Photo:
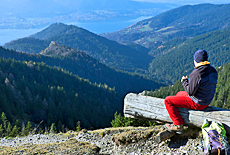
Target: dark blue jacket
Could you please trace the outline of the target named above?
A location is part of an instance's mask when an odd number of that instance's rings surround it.
[[[189,79],[183,80],[182,83],[185,90],[189,95],[190,98],[196,103],[202,105],[209,105],[211,102],[214,96],[216,90],[216,86],[218,78],[218,74],[215,68],[214,68],[208,64],[209,65],[198,66],[200,67],[195,68],[191,74],[190,73]]]

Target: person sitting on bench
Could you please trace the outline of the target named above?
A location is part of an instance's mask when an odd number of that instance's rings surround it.
[[[210,62],[208,62],[208,53],[204,50],[199,50],[197,51],[196,51],[193,57],[194,59],[194,63],[195,67],[191,74],[190,73],[189,78],[184,76],[182,77],[181,81],[185,91],[181,91],[176,94],[176,96],[167,96],[164,101],[167,110],[169,115],[172,120],[173,124],[165,124],[165,129],[171,132],[175,132],[180,135],[183,131],[183,122],[182,117],[181,117],[177,108],[185,108],[197,110],[202,110],[206,108],[211,102],[214,96],[216,90],[216,86],[218,78],[218,74],[215,68],[210,65]]]

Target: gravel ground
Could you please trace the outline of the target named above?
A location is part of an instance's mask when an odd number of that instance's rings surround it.
[[[0,146],[14,147],[19,146],[25,144],[42,144],[51,143],[60,142],[64,141],[68,139],[67,137],[65,138],[64,138],[60,135],[55,135],[41,134],[38,134],[34,135],[30,135],[26,137],[17,137],[12,139],[10,138],[0,138]]]
[[[199,143],[200,139],[198,138],[194,139],[182,138],[175,136],[172,138],[158,144],[154,142],[154,138],[153,136],[149,138],[146,140],[142,140],[128,144],[124,145],[115,145],[111,140],[111,136],[115,134],[123,132],[124,131],[116,131],[108,133],[103,137],[98,134],[96,134],[85,132],[86,133],[83,132],[77,135],[76,138],[78,141],[89,142],[93,143],[101,148],[100,153],[101,154],[122,155],[175,155],[202,155],[203,153],[199,146],[200,146]]]
[[[156,155],[199,155],[203,154],[201,149],[199,149],[199,139],[186,138],[182,138],[175,136],[172,138],[158,144],[154,142],[154,135],[147,139],[130,142],[129,144],[123,144],[117,145],[110,139],[114,134],[118,134],[127,131],[126,129],[122,130],[114,130],[110,131],[106,129],[104,130],[109,131],[102,135],[101,133],[95,132],[80,132],[73,137],[80,142],[88,142],[92,143],[96,145],[100,148],[100,152],[97,154],[104,155],[109,155],[107,154],[116,155]],[[68,137],[63,138],[61,135],[46,135],[39,134],[35,135],[31,135],[26,137],[19,137],[12,139],[0,138],[0,146],[8,146],[15,147],[24,144],[39,144],[59,142],[67,141]],[[137,130],[141,131],[140,129]]]

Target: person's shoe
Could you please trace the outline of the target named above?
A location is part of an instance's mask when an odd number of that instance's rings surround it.
[[[183,132],[183,125],[184,124],[180,125],[169,124],[168,123],[164,125],[164,127],[167,131],[172,132],[176,132],[178,134],[182,134]]]

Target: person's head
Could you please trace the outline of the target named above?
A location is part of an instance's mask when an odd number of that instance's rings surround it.
[[[197,51],[196,51],[193,57],[196,62],[198,63],[203,62],[208,60],[208,53],[204,50],[199,50]]]

